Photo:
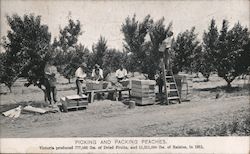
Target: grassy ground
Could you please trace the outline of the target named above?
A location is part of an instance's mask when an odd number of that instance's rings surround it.
[[[250,109],[249,102],[249,83],[247,84],[246,80],[236,79],[232,84],[233,88],[229,91],[225,88],[226,82],[214,75],[213,75],[209,82],[204,82],[202,77],[189,80],[189,93],[187,97],[190,101],[181,104],[163,105],[137,106],[133,109],[128,109],[128,106],[118,101],[100,100],[90,104],[87,109],[65,113],[50,113],[42,115],[30,114],[23,114],[17,119],[11,119],[2,115],[0,117],[0,121],[1,137],[85,137],[89,136],[98,137],[123,137],[136,136],[140,137],[145,136],[232,136],[250,136],[250,118],[249,113]],[[1,95],[1,106],[0,111],[2,112],[21,104],[23,106],[30,104],[34,106],[39,106],[43,101],[43,96],[41,91],[37,88],[32,86],[28,88],[23,87],[24,80],[21,79],[14,85],[12,94]],[[75,83],[67,84],[67,80],[61,78],[58,87],[58,97],[75,94]]]

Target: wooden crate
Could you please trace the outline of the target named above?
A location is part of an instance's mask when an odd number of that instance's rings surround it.
[[[155,81],[153,80],[132,80],[131,96],[140,97],[142,98],[153,97],[155,96]]]
[[[134,96],[143,97],[141,96],[155,95],[155,94],[154,90],[146,90],[135,89],[131,90],[131,95]]]
[[[131,87],[132,91],[139,91],[137,90],[142,91],[146,91],[153,90],[154,92],[156,82],[153,80],[132,80],[132,85]]]
[[[132,86],[135,85],[155,85],[156,83],[156,81],[154,80],[132,80]]]
[[[132,87],[130,88],[134,89],[147,90],[154,90],[155,85],[132,85]]]
[[[155,97],[146,97],[148,98],[142,97],[132,97],[132,100],[136,102],[137,105],[150,105],[155,104]]]
[[[106,89],[108,85],[108,82],[104,81],[90,81],[86,82],[86,90],[97,90]]]
[[[136,92],[149,93],[153,93],[156,91],[153,89],[142,89],[136,88],[132,88],[131,90],[132,92]]]
[[[131,92],[130,95],[136,97],[145,97],[143,98],[151,97],[155,96],[155,93],[139,93]]]
[[[68,96],[61,98],[62,107],[65,112],[66,112],[70,109],[76,108],[76,109],[84,107],[87,107],[88,103],[88,97],[85,95],[80,96],[78,95],[70,95],[72,96]]]

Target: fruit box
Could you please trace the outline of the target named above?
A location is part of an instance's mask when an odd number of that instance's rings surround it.
[[[135,104],[142,105],[148,105],[155,104],[155,97],[153,96],[151,97],[146,97],[148,98],[140,97],[132,97],[132,101],[133,100],[137,103]]]
[[[97,90],[106,89],[108,85],[108,82],[102,81],[89,81],[87,82],[86,83],[86,89],[89,90]]]
[[[86,107],[88,104],[88,97],[85,95],[70,95],[72,96],[68,96],[61,98],[61,100],[62,106],[65,111],[69,110],[67,109],[82,107]]]

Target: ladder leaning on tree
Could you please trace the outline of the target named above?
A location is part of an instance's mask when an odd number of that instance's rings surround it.
[[[173,100],[177,100],[180,104],[181,102],[180,94],[176,83],[176,82],[175,78],[171,69],[167,71],[166,72],[166,86],[167,84],[166,88],[167,86],[166,91],[166,95],[167,103],[168,105],[170,101]]]

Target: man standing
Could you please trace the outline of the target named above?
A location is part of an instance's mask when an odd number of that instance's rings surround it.
[[[157,70],[157,72],[155,76],[156,82],[156,83],[158,86],[158,93],[161,94],[162,94],[163,85],[164,83],[163,78],[163,74],[162,70]]]
[[[50,62],[47,62],[44,69],[45,77],[45,84],[46,94],[49,102],[52,106],[51,93],[52,93],[54,103],[58,102],[57,101],[57,92],[56,85],[57,79],[56,79],[58,75],[57,68],[52,64],[54,64],[53,61],[48,61]]]
[[[160,59],[161,68],[162,70],[159,75],[156,81],[157,81],[157,85],[159,86],[159,93],[162,93],[162,87],[164,86],[166,96],[167,96],[167,92],[166,79],[166,72],[170,71],[171,68],[170,63],[170,50],[172,45],[173,37],[173,33],[171,30],[167,35],[165,40],[161,43],[159,48],[159,52],[161,52],[162,57]]]
[[[165,57],[166,69],[169,71],[171,69],[170,62],[170,55],[171,57],[170,51],[172,46],[173,38],[173,33],[174,32],[170,31],[166,38],[163,42],[164,42],[166,46],[164,47],[166,48],[165,51]]]
[[[82,63],[78,69],[76,70],[75,75],[76,79],[77,93],[78,95],[82,95],[83,93],[83,82],[84,82],[86,77],[87,77],[86,71],[87,67],[86,63]]]
[[[127,78],[127,71],[122,64],[118,67],[120,68],[116,71],[116,77],[118,82],[121,83],[122,81],[123,80]],[[119,93],[118,101],[119,100],[123,99],[122,98],[122,95],[120,90]]]

